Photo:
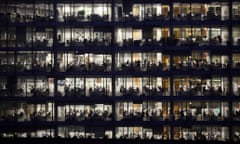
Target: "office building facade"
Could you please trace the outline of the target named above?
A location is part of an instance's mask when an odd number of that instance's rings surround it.
[[[240,2],[236,0],[206,1],[195,0],[187,1],[173,0],[169,1],[157,0],[45,0],[27,1],[1,0],[0,5],[0,114],[1,137],[39,137],[84,138],[99,139],[103,138],[116,139],[195,140],[240,141],[240,73]]]

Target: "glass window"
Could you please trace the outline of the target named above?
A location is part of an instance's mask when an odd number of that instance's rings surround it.
[[[223,28],[210,28],[209,33],[210,43],[208,44],[213,45],[211,44],[216,45],[226,45],[229,41],[228,29],[225,27],[221,27]]]
[[[191,16],[192,20],[203,20],[203,16],[206,10],[204,7],[204,4],[196,3],[192,3],[191,6]]]
[[[34,29],[33,30],[33,42],[34,46],[39,47],[52,47],[53,45],[53,29],[51,28],[36,28]]]
[[[174,78],[174,89],[173,89],[176,96],[226,96],[229,92],[228,81],[227,77],[215,77],[215,76],[211,78],[213,79],[205,78],[201,78],[201,79],[197,77],[188,77]]]
[[[15,94],[17,96],[33,96],[32,89],[34,89],[34,78],[32,77],[18,77],[17,82],[17,88]]]
[[[173,6],[173,18],[176,20],[187,20],[189,19],[191,15],[189,14],[191,14],[190,11],[190,4],[184,3],[174,3]]]
[[[10,84],[8,82],[6,77],[0,77],[0,95],[3,96],[8,96],[10,93],[10,87],[9,89]]]
[[[233,94],[236,96],[240,96],[240,78],[238,77],[233,77],[232,80],[233,80],[232,84],[233,90]]]
[[[212,67],[211,68],[216,70],[220,69],[224,69],[229,68],[229,57],[226,55],[212,55],[212,66],[211,64]]]
[[[239,121],[240,119],[240,102],[233,102],[232,106],[233,120]]]
[[[46,3],[39,3],[35,4],[35,21],[42,22],[44,22],[53,21],[54,17],[53,3],[52,5],[51,3],[46,1]]]
[[[111,5],[109,2],[105,3],[103,3],[99,1],[93,1],[93,3],[77,3],[71,4],[67,3],[63,4],[57,4],[57,17],[58,21],[110,21],[111,19]],[[104,2],[106,2],[105,0]]]
[[[194,126],[190,128],[186,127],[174,127],[174,139],[177,140],[204,140],[211,141],[215,140],[220,141],[225,141],[229,140],[229,135],[228,128],[226,127],[214,126],[210,127],[206,126]]]
[[[233,2],[232,5],[232,12],[233,20],[239,20],[240,18],[240,3],[238,2]]]
[[[69,126],[62,127],[58,127],[58,137],[63,138],[85,138],[85,130],[84,126],[69,125]]]
[[[115,106],[116,106],[116,112],[115,110],[116,116],[116,120],[119,121],[141,121],[143,120],[143,116],[142,111],[143,113],[142,109],[143,111],[142,105],[141,103],[125,102],[117,102]]]
[[[110,96],[113,94],[111,93],[112,87],[112,83],[111,78],[106,78],[99,77],[95,78],[86,78],[86,96],[96,97],[101,96],[99,97],[104,96]]]
[[[128,71],[132,69],[132,58],[131,53],[117,53],[115,57],[115,61],[116,61],[115,67],[117,71]]]
[[[227,45],[229,42],[229,38],[228,31],[226,27],[216,27],[208,28],[204,27],[200,28],[194,28],[182,27],[180,28],[173,28],[173,34],[175,39],[177,40],[175,45],[196,45],[200,46],[209,45]]]
[[[48,103],[42,104],[29,104],[22,102],[5,102],[5,104],[1,104],[1,110],[3,111],[0,111],[1,119],[3,121],[17,121],[21,122],[28,121],[53,121],[54,119],[54,103],[46,102]]]
[[[170,94],[170,83],[168,78],[167,77],[161,78],[163,77],[152,77],[150,78],[143,78],[143,95],[150,96],[169,96]]]
[[[170,19],[169,18],[169,12],[170,10],[169,5],[167,5],[159,3],[146,3],[142,4],[138,3],[131,3],[120,0],[115,2],[115,19],[118,21],[138,21],[161,20],[161,21]]]
[[[7,138],[53,138],[54,136],[54,129],[43,129],[45,128],[39,129],[35,129],[23,128],[25,129],[17,130],[14,132],[8,131],[10,132],[2,133],[2,137]]]
[[[72,125],[68,125],[63,127],[58,127],[58,137],[63,138],[84,138],[99,139],[108,138],[112,138],[112,133],[113,133],[111,128],[105,127],[88,127]]]
[[[33,138],[54,138],[54,129],[39,129],[35,131],[31,131],[30,133],[30,137]]]
[[[193,121],[191,120],[200,121],[210,121],[208,120],[220,121],[225,120],[229,118],[229,110],[228,103],[224,102],[210,101],[186,101],[184,102],[175,102],[174,105],[174,115],[176,120]]]
[[[137,53],[117,53],[115,56],[115,67],[117,71],[125,71],[123,72],[132,71],[152,71],[150,72],[159,71],[164,71],[169,70],[169,66],[170,64],[169,59],[169,55],[164,55],[160,52],[148,53],[139,53],[135,52]]]
[[[233,53],[232,56],[232,68],[237,69],[239,69],[240,67],[240,54],[236,53]]]
[[[208,20],[227,20],[229,17],[229,11],[228,4],[226,3],[213,2],[209,4],[205,4],[204,7],[204,9],[208,9],[207,10],[205,14],[205,19]]]
[[[142,95],[142,78],[138,77],[124,77],[126,78],[120,77],[122,78],[116,78],[115,84],[116,88],[116,96],[138,96]]]
[[[233,126],[232,135],[233,142],[234,141],[240,141],[240,127],[238,126]]]
[[[54,78],[38,77],[18,77],[17,82],[17,87],[15,91],[14,89],[15,95],[16,96],[29,96],[42,97],[46,97],[50,96],[53,97],[54,95]]]
[[[16,4],[8,3],[6,6],[6,20],[9,22],[31,22],[33,19],[34,9],[34,5],[32,4],[27,4],[25,3],[21,5],[20,4]]]
[[[34,71],[43,72],[41,71],[46,72],[51,72],[53,68],[54,64],[54,55],[49,51],[46,52],[40,51],[39,52],[33,53],[33,69]]]
[[[18,52],[16,56],[17,57],[16,64],[16,71],[23,72],[32,71],[33,62],[32,57],[33,59],[32,54],[32,52],[28,52],[27,51],[23,52]]]
[[[151,101],[147,102],[143,102],[143,112],[144,116],[143,120],[146,121],[161,121],[166,120],[170,118],[169,109],[170,111],[170,103],[168,102],[163,102],[155,101],[157,102]]]
[[[14,70],[15,65],[14,65],[15,63],[14,58],[15,60],[14,56],[14,52],[8,51],[10,52],[0,52],[0,71],[3,72],[13,72]]]
[[[74,53],[58,53],[57,56],[57,63],[56,70],[62,72],[64,72],[68,70],[71,66],[72,64],[73,66],[74,60]]]
[[[37,77],[35,80],[35,88],[30,91],[32,92],[34,96],[41,97],[55,96],[54,95],[54,78],[53,78]]]
[[[91,47],[102,46],[109,46],[111,43],[111,34],[110,29],[102,27],[100,28],[92,28],[88,27],[84,28],[71,28],[65,27],[67,28],[59,28],[57,31],[57,35],[58,45],[61,46],[70,47],[68,46],[77,47],[88,47],[93,46]]]
[[[64,79],[58,79],[57,84],[57,94],[55,95],[60,96],[77,97],[84,97],[85,95],[85,79],[80,77],[72,78],[74,77],[68,77]]]
[[[93,120],[108,121],[112,120],[112,105],[108,104],[93,104],[89,105],[85,104],[86,105],[80,104],[76,105],[67,105],[59,106],[57,107],[58,111],[58,121],[69,121],[71,122],[76,121]]]
[[[32,105],[32,108],[33,110],[30,115],[31,121],[53,121],[54,119],[54,103],[52,103],[48,102],[50,103],[40,104]]]
[[[209,65],[211,64],[210,53],[211,52],[205,51],[192,51],[192,54],[190,58],[189,56],[191,68],[194,70],[203,70],[208,71],[209,69]]]
[[[240,28],[238,27],[233,27],[232,31],[233,29],[233,37],[232,35],[233,39],[233,45],[240,45]]]
[[[136,29],[131,28],[117,28],[115,31],[115,33],[116,41],[115,41],[117,45],[121,47],[124,46],[132,46],[130,45],[140,46],[142,38],[143,38],[142,35],[142,29],[139,29],[135,28]]]

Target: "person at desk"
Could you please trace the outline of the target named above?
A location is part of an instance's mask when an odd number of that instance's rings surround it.
[[[239,141],[240,139],[240,132],[239,131],[235,131],[233,137],[234,142],[235,141]]]
[[[180,85],[179,86],[178,96],[182,96],[184,91],[183,87],[184,86]]]
[[[220,95],[222,95],[223,94],[222,87],[220,86],[218,86],[217,94]]]
[[[131,66],[130,62],[129,61],[128,59],[127,62],[124,64],[122,64],[122,67],[126,67],[126,68]]]
[[[16,111],[17,117],[18,119],[22,119],[25,115],[25,112],[23,108],[21,106],[18,110],[17,108],[17,113]]]
[[[239,59],[234,63],[236,64],[236,68],[240,68],[240,59]]]
[[[112,114],[110,110],[110,107],[107,107],[107,109],[105,109],[102,115],[104,119],[105,120],[112,117]]]

